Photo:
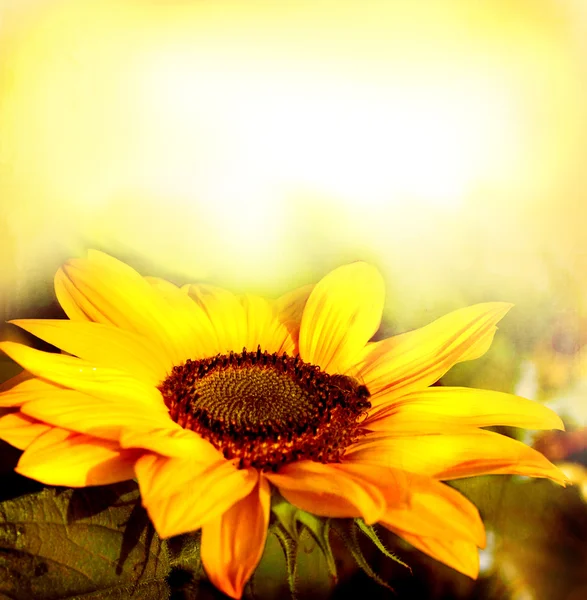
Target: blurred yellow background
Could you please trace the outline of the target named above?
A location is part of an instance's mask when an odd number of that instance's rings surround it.
[[[542,387],[560,389],[585,376],[587,241],[583,231],[587,222],[585,158],[587,154],[587,6],[579,0],[385,1],[228,2],[123,0],[43,1],[3,0],[0,16],[0,225],[0,292],[6,319],[52,300],[51,277],[62,260],[95,246],[128,261],[142,271],[182,281],[204,278],[225,286],[274,294],[315,279],[343,261],[366,259],[380,266],[389,287],[386,324],[391,332],[418,326],[447,311],[480,300],[505,300],[518,304],[506,324],[514,341],[509,351],[552,366],[541,374]]]

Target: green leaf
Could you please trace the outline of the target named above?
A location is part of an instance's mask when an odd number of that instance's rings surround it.
[[[358,518],[354,521],[359,528],[374,544],[384,555],[405,567],[411,572],[411,568],[394,554],[389,551],[380,540],[373,526],[366,524],[362,518]]]
[[[272,498],[271,510],[279,522],[292,539],[299,541],[299,533],[297,516],[301,509],[299,509],[288,502],[281,496],[275,492]]]
[[[169,561],[172,568],[178,568],[187,569],[194,572],[195,575],[200,575],[203,570],[201,562],[201,529],[194,532],[173,537],[168,540],[167,546],[169,554]]]
[[[298,590],[302,598],[329,598],[334,591],[336,582],[330,574],[325,555],[321,550],[314,537],[306,527],[303,527],[300,536],[300,541],[297,554],[298,576]]]
[[[173,537],[166,540],[171,570],[167,579],[173,593],[185,599],[197,596],[202,582],[206,580],[201,559],[201,529],[197,531]]]
[[[330,526],[329,519],[318,517],[292,505],[284,499],[279,494],[275,493],[272,499],[272,510],[278,521],[291,538],[299,543],[300,537],[303,530],[307,530],[318,545],[325,558],[329,575],[335,583],[337,579],[337,574],[336,563],[329,542],[329,534]]]
[[[333,528],[340,537],[360,568],[372,579],[382,586],[394,592],[392,587],[375,572],[366,560],[360,547],[357,535],[357,528],[354,520],[350,519],[332,519]]]
[[[329,575],[335,584],[337,580],[337,572],[336,563],[331,548],[329,540],[330,524],[330,519],[318,517],[304,511],[299,511],[297,518],[307,529],[317,543],[325,558]]]
[[[161,580],[152,580],[143,582],[136,584],[122,585],[111,588],[99,590],[95,592],[86,594],[77,594],[74,596],[59,596],[60,600],[66,599],[71,600],[125,600],[129,599],[143,600],[141,599],[150,600],[165,599],[169,597],[169,587],[163,579]],[[45,596],[42,598],[54,598],[54,596]]]
[[[284,553],[286,564],[288,584],[292,600],[296,600],[297,561],[297,552],[298,544],[297,540],[292,537],[285,528],[277,526],[273,528],[272,532],[279,542]]]
[[[0,596],[15,600],[80,598],[105,599],[140,598],[145,600],[167,598],[170,592],[165,579],[171,569],[166,548],[156,534],[139,500],[138,488],[133,481],[109,486],[69,490],[53,488],[0,503]]]

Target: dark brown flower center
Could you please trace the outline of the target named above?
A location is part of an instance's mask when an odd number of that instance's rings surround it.
[[[303,459],[309,459],[326,463],[339,461],[345,448],[361,436],[360,423],[370,405],[368,389],[349,376],[329,375],[316,366],[303,361],[297,356],[270,354],[259,349],[255,352],[232,353],[194,361],[189,360],[183,365],[174,367],[171,373],[159,387],[172,419],[184,428],[193,430],[209,441],[229,459],[238,458],[240,468],[252,466],[261,470],[275,469],[285,463]]]

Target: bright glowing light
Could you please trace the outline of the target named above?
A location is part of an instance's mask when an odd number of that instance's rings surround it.
[[[197,51],[186,42],[177,44],[173,51],[163,50],[147,56],[141,64],[138,79],[144,101],[141,106],[145,120],[174,138],[174,152],[163,159],[179,165],[196,152],[200,165],[210,163],[210,155],[225,167],[210,181],[210,169],[195,175],[188,170],[172,183],[165,182],[166,189],[199,190],[205,185],[213,187],[212,196],[227,185],[223,173],[231,173],[231,180],[240,182],[239,192],[243,198],[275,198],[275,190],[307,189],[351,203],[369,205],[410,201],[449,207],[459,205],[473,187],[491,176],[508,174],[519,152],[515,97],[503,73],[491,71],[478,75],[464,59],[444,75],[438,76],[438,67],[445,67],[443,55],[424,65],[413,62],[390,72],[380,71],[358,84],[341,76],[327,78],[313,71],[284,72],[272,61],[258,63],[246,57],[241,59],[249,67],[244,74],[217,61],[203,70]],[[199,139],[208,144],[208,152],[198,152]]]
[[[458,0],[429,3],[373,2],[367,11],[363,2],[281,2],[140,2],[129,0],[44,2],[36,17],[22,22],[4,46],[0,77],[0,196],[11,199],[10,231],[34,242],[25,263],[51,245],[80,247],[96,241],[112,251],[137,252],[185,277],[211,272],[238,283],[247,278],[286,281],[301,252],[331,240],[331,229],[336,227],[341,239],[361,237],[380,254],[397,253],[400,243],[420,247],[418,239],[425,234],[428,248],[440,248],[437,219],[455,218],[480,198],[531,203],[537,192],[552,189],[576,148],[576,120],[582,105],[573,64],[544,2],[476,3]],[[309,231],[318,232],[311,244],[302,237]],[[177,255],[189,256],[184,265],[176,263]],[[193,256],[204,257],[195,270]]]

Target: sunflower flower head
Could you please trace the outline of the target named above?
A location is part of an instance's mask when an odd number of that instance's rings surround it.
[[[188,360],[183,365],[175,367],[159,388],[172,419],[183,427],[194,431],[222,452],[226,459],[238,459],[238,467],[277,471],[279,466],[305,459],[328,463],[339,462],[346,448],[360,437],[360,420],[365,417],[370,406],[368,389],[350,377],[343,375],[328,375],[316,366],[286,354],[262,352],[259,345],[255,352],[228,353],[196,361]]]
[[[283,520],[284,503],[306,518],[358,519],[363,529],[374,535],[370,526],[378,522],[420,550],[473,578],[479,573],[477,548],[485,545],[484,529],[476,507],[443,481],[476,475],[510,473],[549,478],[564,485],[565,476],[538,452],[517,441],[482,428],[496,424],[539,429],[562,429],[562,422],[552,411],[527,399],[492,391],[434,385],[455,363],[480,357],[489,348],[499,322],[511,305],[486,302],[455,311],[422,328],[377,342],[370,341],[380,325],[384,299],[384,282],[375,268],[360,261],[334,270],[315,285],[305,286],[273,301],[253,295],[236,295],[211,285],[193,284],[181,288],[160,279],[143,277],[128,266],[101,252],[90,251],[86,259],[70,259],[55,275],[55,292],[68,320],[18,320],[13,323],[62,350],[61,354],[45,352],[14,342],[1,342],[0,348],[25,370],[0,388],[0,406],[7,410],[0,420],[0,437],[23,451],[16,471],[46,484],[79,487],[137,479],[143,503],[159,535],[164,538],[201,529],[201,559],[209,579],[228,596],[240,598],[264,551],[273,499],[278,498],[277,516]]]

